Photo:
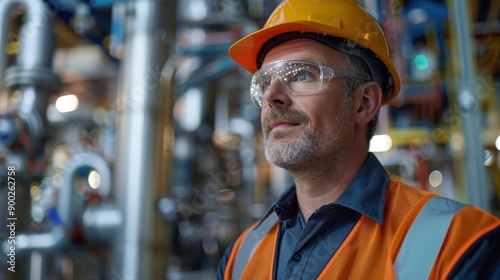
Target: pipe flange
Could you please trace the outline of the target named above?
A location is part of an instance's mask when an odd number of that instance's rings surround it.
[[[50,69],[42,67],[25,68],[18,66],[13,66],[6,70],[4,81],[7,86],[12,89],[16,88],[20,86],[31,85],[40,85],[48,89],[57,90],[61,87],[61,81],[59,77]]]
[[[123,215],[115,205],[108,201],[105,201],[98,204],[88,205],[84,210],[82,217],[82,223],[85,239],[89,242],[95,244],[103,244],[110,243],[112,240],[123,221]]]

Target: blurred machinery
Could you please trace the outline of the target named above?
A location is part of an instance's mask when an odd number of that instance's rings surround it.
[[[0,75],[2,83],[0,131],[1,141],[1,166],[5,173],[15,166],[16,274],[7,272],[5,257],[9,251],[8,232],[2,228],[2,268],[0,279],[184,279],[206,275],[211,278],[222,251],[241,229],[261,213],[266,200],[265,181],[259,182],[261,191],[254,191],[257,155],[254,143],[257,137],[258,112],[242,94],[248,78],[227,56],[227,47],[245,33],[252,31],[276,3],[260,1],[89,1],[40,1],[7,0],[0,3],[2,41],[0,45]],[[1,205],[8,205],[7,177],[2,176]],[[5,222],[10,213],[1,211],[1,217]]]
[[[486,168],[488,156],[498,157],[498,149],[495,144],[500,134],[498,110],[499,101],[498,90],[498,47],[495,43],[499,35],[500,6],[494,1],[458,1],[415,0],[411,1],[378,1],[381,14],[380,20],[389,32],[394,52],[394,59],[398,62],[405,86],[402,95],[390,106],[391,136],[399,154],[409,155],[410,163],[400,164],[401,160],[386,164],[397,168],[396,173],[416,185],[457,199],[466,201],[482,208],[493,211],[498,208],[498,186],[495,178],[499,168]],[[434,173],[447,178],[439,184],[432,182],[430,175]],[[497,205],[491,208],[491,203]]]
[[[130,1],[108,0],[1,0],[0,8],[0,222],[16,217],[15,274],[8,271],[9,229],[0,225],[0,279],[214,279],[214,271],[223,251],[242,229],[257,219],[274,199],[291,182],[285,171],[268,166],[263,154],[258,109],[254,108],[246,92],[250,76],[227,57],[227,49],[236,40],[262,26],[267,16],[282,1],[246,0],[146,0]],[[464,60],[453,55],[461,45],[453,24],[459,9],[444,1],[361,1],[384,26],[394,50],[394,57],[406,84],[400,99],[383,110],[377,137],[385,147],[377,152],[375,142],[372,147],[389,171],[415,185],[466,201],[465,191],[471,176],[491,187],[486,192],[493,211],[499,208],[500,178],[499,76],[500,5],[492,0],[472,2],[470,27],[475,35],[474,50],[469,50],[475,82],[473,100],[479,101],[473,112],[481,121],[474,132],[463,123],[459,79]],[[467,174],[467,151],[477,149],[485,152],[483,169]],[[9,200],[8,168],[15,167],[15,213],[11,215],[7,207]]]

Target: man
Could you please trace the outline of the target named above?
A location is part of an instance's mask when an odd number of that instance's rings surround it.
[[[483,211],[392,180],[374,155],[368,152],[368,145],[375,129],[379,109],[398,94],[400,87],[399,77],[391,59],[385,36],[376,21],[353,0],[286,0],[274,10],[264,28],[235,43],[229,52],[233,59],[253,74],[250,93],[253,103],[261,108],[261,120],[265,144],[265,154],[270,162],[289,171],[296,183],[278,199],[260,221],[243,232],[233,245],[228,248],[219,265],[217,279],[500,279],[500,220]]]

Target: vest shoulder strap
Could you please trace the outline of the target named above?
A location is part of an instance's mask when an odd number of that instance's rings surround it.
[[[434,197],[429,200],[420,211],[410,228],[397,255],[394,265],[394,271],[397,279],[428,279],[435,260],[439,252],[453,218],[458,211],[468,205],[466,205],[456,201],[442,197]]]
[[[237,253],[234,264],[233,269],[232,275],[232,279],[239,279],[243,271],[258,245],[259,245],[265,235],[271,230],[278,220],[277,215],[273,212],[268,216],[245,236],[243,241]]]

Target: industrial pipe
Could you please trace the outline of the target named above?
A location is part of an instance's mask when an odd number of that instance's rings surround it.
[[[171,104],[167,104],[168,97],[174,94],[165,90],[162,80],[161,73],[167,59],[169,47],[175,25],[176,11],[176,1],[149,1],[144,0],[114,4],[113,11],[122,12],[125,4],[125,53],[123,57],[117,105],[117,150],[115,162],[115,169],[114,193],[118,207],[122,214],[123,222],[117,233],[113,251],[114,255],[110,277],[122,279],[164,279],[166,264],[166,226],[155,208],[155,201],[166,194],[166,182],[162,182],[160,174],[167,172],[163,163],[165,158],[164,143],[168,130],[165,123],[172,113]]]
[[[74,155],[70,158],[62,172],[63,182],[58,195],[58,199],[57,208],[52,208],[50,214],[54,225],[50,232],[36,233],[19,233],[16,237],[16,256],[20,257],[33,251],[37,251],[43,254],[57,252],[66,246],[70,240],[65,232],[74,229],[76,212],[75,203],[75,197],[77,194],[75,188],[75,180],[82,169],[90,170],[94,170],[100,174],[101,178],[101,184],[99,188],[100,193],[104,198],[109,194],[111,186],[111,171],[106,161],[99,155],[89,152],[81,152]],[[117,220],[120,221],[120,218],[112,208],[107,207],[106,210],[113,215],[114,219],[102,219],[102,211],[92,211],[99,214],[100,220],[100,224],[95,224],[95,219],[89,218],[87,213],[87,220],[90,220],[89,225],[94,232],[100,232],[111,233],[117,226]],[[9,245],[7,239],[1,244],[2,254],[4,256],[8,253]],[[107,238],[100,235],[100,239]]]
[[[481,119],[482,115],[477,92],[477,75],[474,54],[474,40],[471,25],[471,18],[469,14],[469,9],[470,2],[465,0],[460,0],[456,1],[448,1],[453,17],[453,26],[452,33],[455,37],[457,41],[457,53],[456,57],[459,63],[456,68],[459,76],[456,83],[458,87],[457,100],[457,104],[459,105],[465,143],[465,168],[464,173],[466,182],[467,196],[467,202],[486,211],[490,211],[490,205],[488,199],[488,184],[486,181],[486,168],[484,165],[484,149]]]
[[[67,162],[61,173],[63,179],[63,183],[59,191],[58,198],[57,211],[63,225],[68,229],[74,228],[75,224],[75,199],[76,193],[74,185],[75,181],[82,169],[89,170],[94,170],[100,175],[101,181],[98,191],[102,197],[108,197],[111,187],[111,181],[112,177],[110,167],[103,157],[92,152],[80,152],[73,155]]]
[[[5,0],[0,2],[0,13],[1,17],[0,28],[0,34],[7,34],[7,36],[0,36],[0,88],[7,87],[11,92],[20,91],[20,100],[15,104],[15,108],[9,108],[10,115],[5,118],[19,118],[21,122],[15,122],[19,127],[12,128],[11,135],[6,131],[2,131],[2,135],[12,136],[19,135],[19,132],[26,133],[29,139],[29,145],[31,156],[38,154],[37,150],[42,149],[42,140],[47,127],[46,112],[49,94],[58,90],[60,86],[60,81],[57,75],[52,71],[52,63],[55,46],[55,35],[53,29],[54,14],[50,12],[42,0]],[[9,27],[11,18],[8,14],[18,7],[25,7],[25,21],[22,26],[20,34],[9,34]],[[16,63],[4,72],[6,61],[5,49],[8,39],[18,40],[19,46]]]
[[[15,252],[17,258],[22,257],[33,251],[37,251],[43,254],[52,253],[62,249],[67,245],[69,240],[66,236],[66,233],[63,227],[59,226],[54,226],[51,231],[44,233],[30,234],[26,234],[20,233],[16,235]],[[12,246],[5,241],[2,244],[2,255],[6,255],[9,251],[9,246]]]
[[[4,36],[4,34],[8,34],[9,26],[12,20],[10,15],[12,11],[16,8],[21,6],[24,2],[24,0],[4,0],[0,2],[0,34],[3,36],[0,36],[0,94],[4,86],[3,82],[4,72],[6,66],[6,62],[7,58],[5,54],[9,36]]]
[[[9,142],[13,143],[18,135],[24,134],[28,136],[24,143],[24,149],[30,153],[22,160],[28,162],[41,152],[46,120],[46,110],[48,102],[48,95],[59,88],[59,79],[52,70],[52,60],[55,47],[55,36],[53,30],[53,24],[54,14],[50,13],[43,1],[39,0],[2,0],[0,4],[0,52],[0,91],[6,88],[13,92],[20,91],[20,100],[16,103],[14,108],[8,108],[9,115],[3,117],[2,137],[11,136]],[[55,250],[65,243],[61,228],[55,227],[51,232],[34,235],[18,234],[16,240],[16,254],[22,254],[32,249],[47,250]],[[20,34],[9,33],[9,28],[12,22],[11,12],[20,7],[25,7],[25,15]],[[5,52],[8,40],[16,40],[19,44],[16,63],[5,71],[7,58]],[[29,166],[19,162],[17,170],[22,172],[24,166]],[[5,248],[5,242],[2,246],[2,253]]]

